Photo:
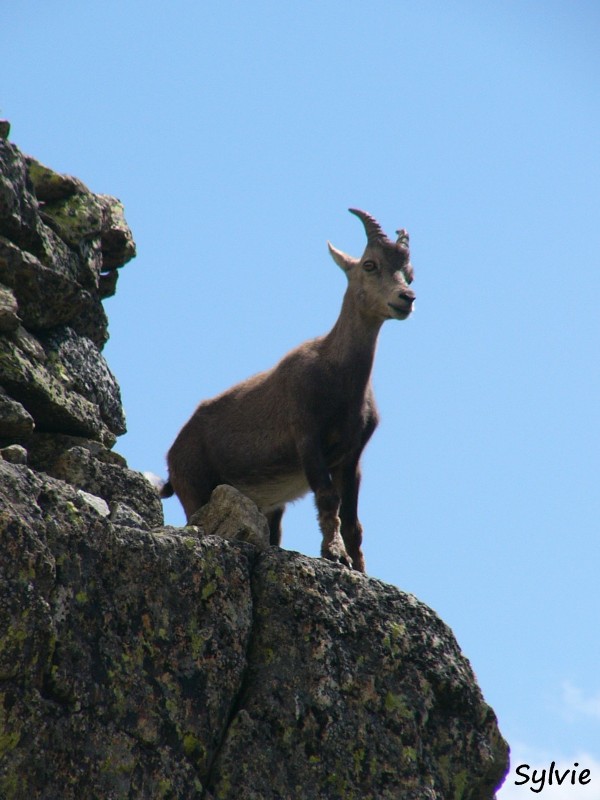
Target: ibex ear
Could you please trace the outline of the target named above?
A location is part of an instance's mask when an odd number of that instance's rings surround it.
[[[336,264],[346,272],[347,272],[358,263],[357,260],[336,248],[328,241],[328,248],[331,255]]]

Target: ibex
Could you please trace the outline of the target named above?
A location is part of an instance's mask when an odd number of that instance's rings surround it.
[[[249,378],[216,397],[201,403],[181,430],[168,454],[169,479],[161,491],[162,498],[177,494],[188,518],[208,501],[215,486],[227,483],[251,498],[268,518],[271,545],[281,544],[281,522],[285,504],[313,491],[322,535],[321,556],[365,572],[365,563],[361,548],[362,528],[357,515],[361,453],[379,422],[370,379],[378,335],[384,320],[408,318],[416,296],[409,286],[414,277],[409,258],[409,238],[406,230],[399,230],[397,242],[390,241],[374,218],[359,209],[348,209],[362,221],[368,238],[362,258],[355,259],[327,243],[332,257],[349,281],[338,319],[329,334],[310,340],[293,349],[272,369]]]

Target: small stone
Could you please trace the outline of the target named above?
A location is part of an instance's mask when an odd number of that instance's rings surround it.
[[[225,539],[236,540],[251,543],[261,550],[265,550],[270,544],[268,521],[252,501],[233,487],[223,484],[215,488],[208,503],[192,515],[189,523],[203,528],[206,535],[215,535]]]
[[[6,447],[0,450],[0,454],[5,461],[14,464],[26,465],[28,457],[27,451],[24,447],[15,444]]]
[[[97,496],[79,489],[77,493],[87,504],[93,508],[103,517],[108,517],[110,513],[110,509],[105,500]]]
[[[20,319],[18,313],[18,305],[12,290],[7,287],[0,285],[0,332],[9,332],[17,329],[20,323]]]
[[[95,197],[101,204],[104,212],[101,235],[102,265],[102,272],[115,270],[123,265],[136,256],[136,246],[124,216],[124,209],[122,203],[117,199],[108,195],[99,195]]]
[[[35,336],[22,326],[18,326],[13,337],[15,342],[22,352],[36,362],[45,363],[47,360],[46,353],[43,347]]]
[[[35,427],[33,418],[21,403],[10,397],[0,388],[0,441],[11,442],[27,441],[33,433]]]

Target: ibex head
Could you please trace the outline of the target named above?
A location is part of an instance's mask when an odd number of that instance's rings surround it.
[[[408,287],[413,279],[413,270],[410,261],[408,232],[403,229],[396,231],[398,237],[396,243],[389,239],[377,221],[369,214],[359,209],[352,208],[348,210],[363,222],[367,238],[367,244],[361,259],[356,259],[337,249],[328,243],[329,250],[334,260],[346,273],[349,283],[360,305],[362,313],[381,321],[388,319],[406,319],[412,311],[416,294]]]

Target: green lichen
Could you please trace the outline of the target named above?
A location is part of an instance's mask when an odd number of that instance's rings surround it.
[[[159,782],[157,787],[158,797],[163,798],[169,796],[172,792],[172,782],[166,778],[162,778]]]
[[[7,753],[15,749],[19,743],[21,736],[19,732],[15,732],[7,733],[0,730],[0,757],[3,757]]]
[[[12,769],[6,774],[0,777],[0,797],[8,799],[18,797],[18,793],[23,787],[23,777],[20,770],[17,768],[13,770]]]
[[[77,528],[81,523],[82,519],[80,510],[70,501],[65,501],[65,510],[70,524]]]
[[[5,697],[4,693],[0,695],[0,759],[2,757],[16,748],[21,738],[21,734],[19,731],[7,730],[4,699]]]
[[[196,764],[196,766],[201,768],[205,765],[207,758],[207,752],[202,742],[195,734],[188,732],[183,737],[183,747],[186,757]]]
[[[453,800],[461,800],[464,796],[465,790],[467,786],[468,780],[468,774],[466,770],[461,770],[454,778],[454,793]]]
[[[37,187],[41,181],[59,184],[60,182],[60,175],[51,170],[38,162],[32,160],[28,165],[28,173],[34,187]]]
[[[204,601],[208,600],[217,590],[217,585],[216,581],[210,581],[202,590],[201,595],[201,599]]]
[[[66,367],[59,357],[57,351],[51,351],[46,354],[46,365],[49,370],[54,376],[68,387],[72,387],[73,379]]]
[[[407,746],[405,746],[402,751],[402,756],[404,764],[414,764],[417,760],[417,752],[415,748]]]
[[[448,755],[441,755],[438,760],[438,764],[439,772],[446,790],[453,788],[452,800],[462,800],[468,783],[468,773],[465,769],[453,774],[452,763]]]
[[[340,772],[334,771],[327,777],[327,782],[330,786],[336,797],[342,798],[345,800],[367,800],[362,793],[357,793],[357,789],[348,778],[344,777],[340,769]]]
[[[193,659],[197,661],[201,658],[204,653],[205,647],[209,637],[205,634],[194,627],[190,626],[191,630],[189,631],[190,641],[190,651]]]
[[[27,162],[27,168],[29,177],[33,185],[36,196],[46,202],[66,197],[77,192],[86,191],[85,186],[77,179],[70,176],[57,173],[34,159],[29,158]]]
[[[29,635],[24,625],[28,614],[23,613],[16,624],[10,626],[4,636],[0,637],[0,681],[14,677],[19,668],[18,663],[18,655],[22,652]],[[5,670],[2,665],[6,665]]]
[[[65,199],[47,204],[44,208],[45,216],[63,241],[72,246],[76,246],[83,240],[100,234],[102,228],[103,216],[102,206],[91,193],[74,195]]]
[[[106,758],[100,763],[99,768],[100,772],[110,775],[130,775],[135,768],[136,761],[132,755],[128,753],[128,758],[124,760],[116,760],[110,756]]]
[[[384,706],[386,711],[397,715],[404,719],[410,719],[413,715],[405,700],[401,695],[388,691],[384,702]]]
[[[110,684],[112,692],[112,704],[115,712],[118,717],[124,716],[126,711],[127,703],[123,690],[121,688],[119,678],[114,670],[108,670],[108,674],[110,679]]]
[[[232,785],[230,776],[226,774],[221,775],[221,776],[217,786],[216,785],[214,794],[216,798],[226,797],[230,797],[231,793]]]
[[[365,759],[366,753],[364,748],[357,748],[353,753],[353,759],[354,771],[356,779],[359,780],[363,770]]]
[[[406,636],[406,626],[402,623],[391,623],[388,631],[383,640],[383,645],[390,653],[395,660],[402,652],[403,646],[403,642]]]

